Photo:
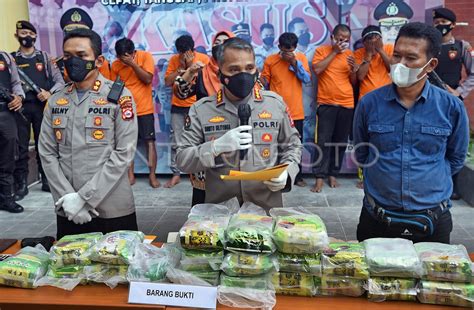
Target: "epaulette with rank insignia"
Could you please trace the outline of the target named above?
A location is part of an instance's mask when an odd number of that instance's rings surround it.
[[[93,88],[92,86],[92,91],[97,92],[99,92],[100,88],[102,84],[103,83],[99,80],[96,80],[94,83]]]
[[[264,100],[263,99],[260,89],[256,87],[254,87],[254,101],[260,102]]]
[[[217,93],[216,96],[217,106],[222,105],[220,104],[224,103],[223,96],[223,92],[221,88]]]

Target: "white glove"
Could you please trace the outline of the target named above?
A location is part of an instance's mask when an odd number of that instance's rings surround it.
[[[250,133],[241,131],[249,131],[253,128],[249,125],[244,125],[236,128],[232,129],[227,132],[221,137],[213,141],[212,146],[212,151],[215,156],[218,156],[223,153],[231,152],[239,150],[243,150],[251,148],[252,136]]]
[[[84,206],[72,219],[69,216],[68,218],[71,222],[71,220],[76,224],[82,225],[92,221],[92,218],[91,213],[97,216],[99,216],[99,214],[95,209],[88,206]]]
[[[279,177],[275,178],[273,178],[269,181],[265,181],[263,182],[272,192],[276,192],[281,190],[284,189],[287,183],[288,174],[287,170],[284,170]]]
[[[72,220],[72,219],[84,206],[86,202],[82,199],[78,193],[70,193],[65,195],[58,200],[55,205],[60,208],[62,207],[65,213],[65,214],[68,218],[68,220]]]

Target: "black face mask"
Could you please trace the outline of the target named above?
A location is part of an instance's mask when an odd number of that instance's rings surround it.
[[[218,53],[221,46],[222,45],[215,45],[217,46],[213,46],[212,49],[212,56],[216,61],[217,59]]]
[[[248,96],[254,87],[258,76],[258,72],[251,74],[246,72],[242,72],[231,76],[227,76],[220,72],[220,80],[223,85],[235,96],[242,99]]]
[[[306,32],[302,34],[298,37],[298,43],[303,46],[308,46],[310,42],[311,36],[309,32]]]
[[[449,24],[447,25],[438,25],[437,24],[436,29],[441,32],[442,36],[444,36],[448,34],[452,29],[451,26],[453,25]]]
[[[70,79],[75,82],[81,82],[85,79],[89,72],[93,71],[96,67],[95,66],[95,61],[87,60],[83,60],[82,58],[74,56],[70,56],[67,60],[64,60],[64,64]]]
[[[267,37],[263,39],[263,43],[268,46],[273,46],[273,44],[275,40],[275,38],[273,37]]]
[[[18,39],[21,46],[27,48],[31,48],[34,44],[36,40],[36,38],[34,38],[31,36],[28,35],[23,37],[19,36]]]

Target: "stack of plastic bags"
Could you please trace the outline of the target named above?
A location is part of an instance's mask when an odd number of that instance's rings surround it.
[[[97,283],[104,283],[111,288],[115,287],[119,284],[127,284],[127,273],[137,248],[144,241],[144,233],[136,231],[127,231],[123,230],[109,233],[105,235],[98,233],[92,233],[66,236],[61,239],[51,248],[50,253],[51,263],[47,275],[38,281],[38,286],[48,285],[58,287],[67,290],[71,290],[79,284],[85,284],[90,282]]]
[[[279,268],[279,272],[274,274],[272,280],[274,286],[277,294],[305,296],[313,296],[317,294],[320,285],[321,269],[321,251],[328,246],[328,238],[326,228],[320,217],[307,211],[303,208],[276,208],[270,210],[270,215],[274,218],[275,222],[273,233],[273,239],[278,249],[277,256]]]
[[[170,277],[173,282],[180,283],[188,283],[184,277],[188,277],[189,273],[213,286],[217,286],[219,282],[220,266],[224,257],[225,235],[225,231],[229,222],[231,213],[229,209],[224,205],[210,204],[200,204],[193,207],[188,215],[188,219],[179,231],[179,242],[182,249],[181,258],[178,268],[170,273]],[[184,274],[179,272],[184,270]],[[201,283],[192,283],[196,285]]]
[[[362,296],[365,292],[366,281],[368,280],[369,276],[368,266],[366,261],[364,245],[360,243],[342,242],[329,243],[329,247],[323,251],[322,258],[321,294],[330,296],[339,295],[358,297]]]
[[[474,307],[474,284],[472,284],[472,263],[464,245],[453,245],[437,243],[416,243],[415,247],[423,266],[423,278],[420,284],[418,297],[419,301],[423,303],[470,307]]]
[[[364,241],[367,261],[369,267],[370,277],[368,281],[368,299],[374,301],[395,300],[412,301],[416,301],[417,291],[417,279],[421,278],[423,272],[423,268],[416,251],[411,240],[396,238],[372,238]]]
[[[221,266],[222,272],[218,292],[219,302],[225,305],[243,308],[258,308],[271,309],[276,303],[275,291],[271,282],[272,273],[276,270],[276,261],[273,254],[276,249],[272,239],[273,219],[267,215],[263,209],[247,202],[240,209],[238,213],[232,216],[225,233],[226,247],[227,251]]]
[[[0,284],[3,285],[24,288],[33,288],[37,287],[36,282],[47,272],[49,260],[49,254],[41,245],[34,247],[26,247],[22,249],[14,255],[0,262]]]

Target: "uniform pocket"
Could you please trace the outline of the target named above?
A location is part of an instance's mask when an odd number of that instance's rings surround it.
[[[443,127],[433,126],[421,125],[420,131],[416,136],[414,146],[417,150],[424,154],[429,155],[433,155],[441,153],[445,148],[448,137],[451,135],[451,129]]]
[[[112,121],[109,117],[103,116],[95,116],[89,115],[86,119],[86,123],[85,127],[86,133],[86,144],[108,144],[112,140],[112,136],[113,132],[111,129],[112,125]]]
[[[61,144],[59,145],[64,145],[66,140],[66,130],[67,126],[68,118],[67,116],[59,116],[53,115],[52,120],[52,125],[53,131],[55,138],[56,143]]]
[[[395,125],[387,124],[377,124],[369,124],[368,128],[369,136],[369,142],[377,148],[379,152],[384,153],[391,152],[397,149],[400,145],[400,139],[399,134],[395,130]]]

